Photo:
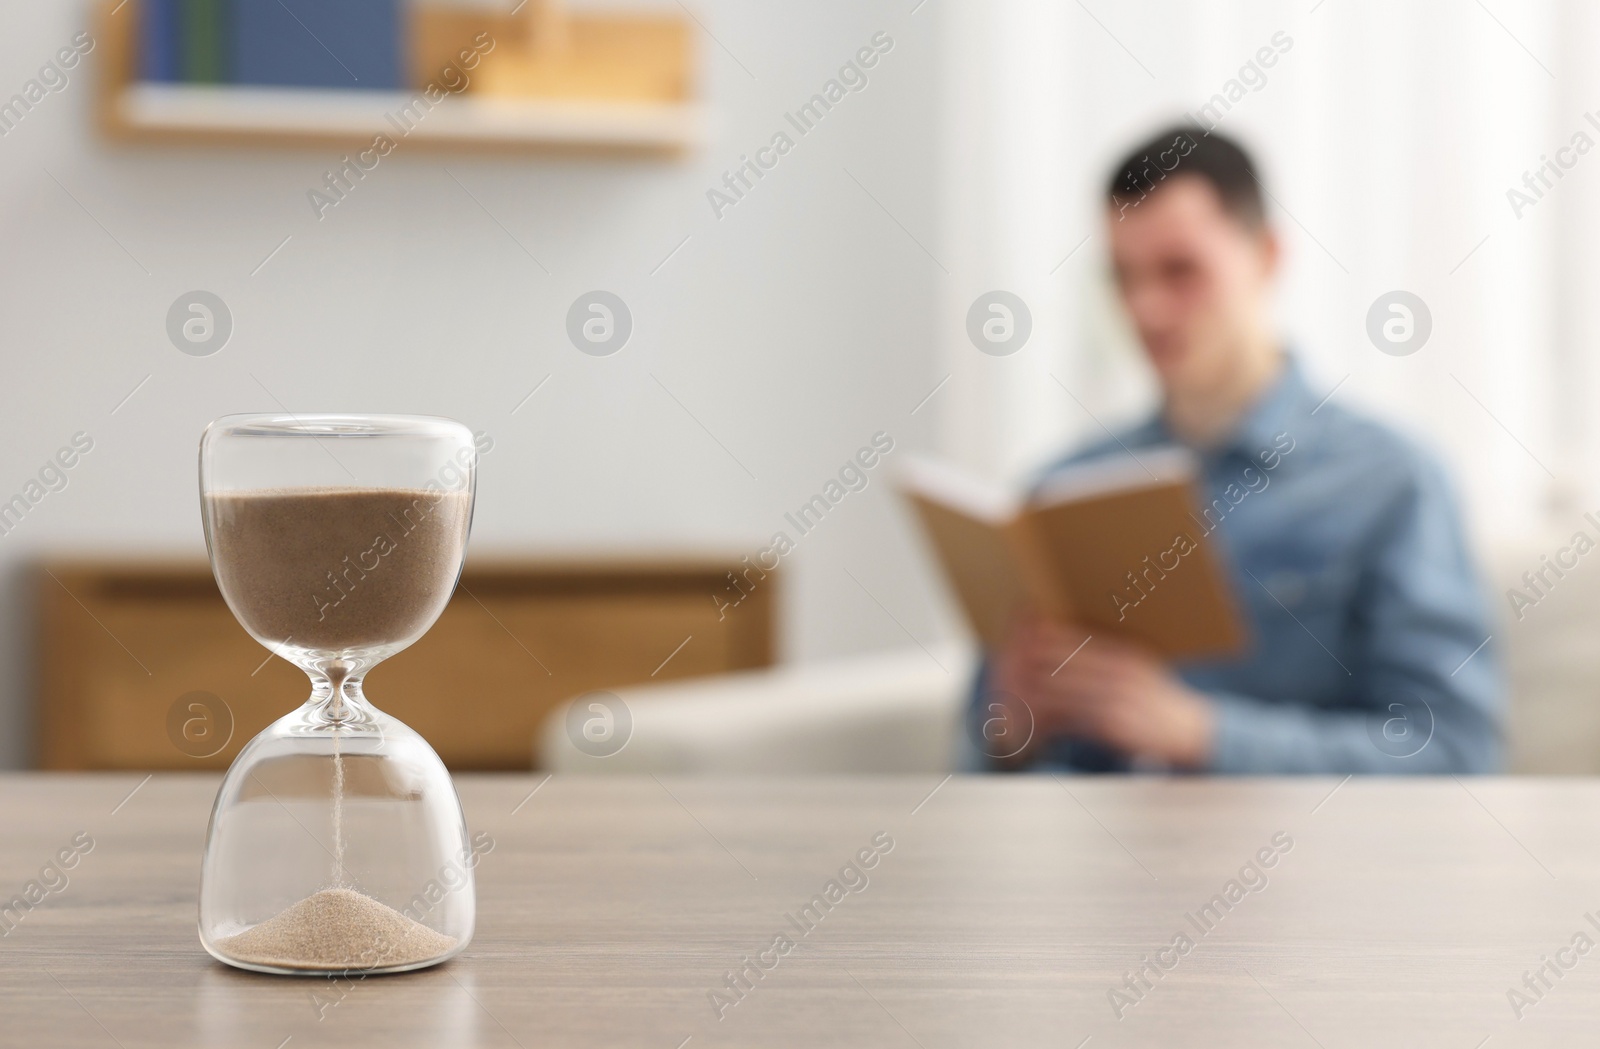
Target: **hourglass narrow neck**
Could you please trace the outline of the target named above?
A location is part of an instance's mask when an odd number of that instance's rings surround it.
[[[363,661],[333,660],[316,664],[305,668],[312,682],[312,693],[308,702],[313,717],[328,724],[346,724],[369,720],[373,710],[363,694],[362,685],[369,665]]]

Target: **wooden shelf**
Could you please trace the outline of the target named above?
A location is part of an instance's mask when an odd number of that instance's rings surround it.
[[[348,144],[369,147],[377,134],[387,134],[399,144],[535,148],[546,146],[676,152],[700,140],[700,112],[690,105],[486,98],[469,95],[446,97],[405,135],[388,118],[410,103],[414,95],[404,92],[316,91],[288,88],[217,87],[143,83],[126,86],[115,99],[118,138],[154,141],[233,141],[286,144]]]
[[[631,20],[625,16],[563,19],[560,40],[587,42],[591,50],[550,51],[549,41],[533,37],[534,24],[492,12],[421,7],[415,26],[421,31],[412,60],[420,79],[439,53],[451,54],[451,37],[470,40],[484,25],[495,35],[496,49],[475,72],[476,81],[533,86],[526,92],[447,94],[420,119],[405,121],[399,115],[418,98],[420,90],[378,91],[152,83],[137,81],[137,0],[117,7],[117,0],[101,0],[98,13],[103,62],[98,109],[101,131],[112,140],[135,143],[367,148],[383,133],[403,149],[559,151],[678,155],[703,141],[704,116],[687,87],[688,35],[671,21],[654,15]],[[659,74],[644,90],[623,80],[607,92],[606,67],[622,56],[635,71],[642,43]],[[541,5],[541,26],[549,22],[549,5]]]

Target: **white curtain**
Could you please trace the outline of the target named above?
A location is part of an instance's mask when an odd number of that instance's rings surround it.
[[[1600,389],[1593,349],[1600,330],[1591,290],[1600,276],[1600,128],[1583,119],[1592,110],[1600,123],[1599,9],[1577,0],[1308,0],[1303,4],[1169,0],[1130,5],[1101,0],[999,0],[947,8],[946,191],[941,258],[948,262],[943,351],[950,380],[928,406],[938,414],[945,453],[988,474],[1015,477],[1061,447],[1126,421],[1149,403],[1150,385],[1108,292],[1100,197],[1109,167],[1127,146],[1241,81],[1252,81],[1217,126],[1255,150],[1274,201],[1269,208],[1288,245],[1280,301],[1283,330],[1307,363],[1314,384],[1417,435],[1450,462],[1479,540],[1530,534],[1600,504],[1600,428],[1588,406]],[[980,354],[966,335],[966,311],[977,296],[998,288],[1022,296],[1034,318],[1029,344],[1009,357]],[[1432,312],[1432,335],[1421,351],[1401,358],[1380,353],[1366,337],[1366,311],[1379,295],[1399,288],[1419,294]],[[1518,215],[1506,194],[1582,130],[1597,144]],[[1240,74],[1280,31],[1292,42],[1271,67]]]

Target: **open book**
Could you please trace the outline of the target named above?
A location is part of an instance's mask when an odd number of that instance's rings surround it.
[[[1246,639],[1235,598],[1193,494],[1198,463],[1187,450],[1173,447],[1071,467],[1055,473],[1030,497],[1021,497],[932,461],[914,460],[901,476],[901,485],[914,507],[976,634],[992,649],[1003,641],[1016,617],[1029,608],[1048,618],[1076,621],[1091,632],[1121,635],[1169,658],[1213,657],[1238,652]]]

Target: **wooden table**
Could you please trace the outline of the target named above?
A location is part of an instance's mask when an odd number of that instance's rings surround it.
[[[11,1046],[442,1046],[869,1046],[880,1049],[970,1046],[1441,1047],[1592,1045],[1600,1035],[1600,948],[1573,961],[1540,1000],[1513,1006],[1507,992],[1582,932],[1600,944],[1599,838],[1585,818],[1600,802],[1600,783],[1587,780],[1205,780],[916,777],[735,781],[470,775],[459,783],[472,828],[496,839],[479,869],[479,932],[463,957],[433,971],[344,982],[238,973],[211,960],[196,942],[195,897],[200,849],[216,780],[204,775],[0,775],[0,907],[80,832],[95,842],[65,884],[0,939],[0,1045]],[[804,934],[788,920],[877,839],[874,869]],[[773,964],[721,1018],[707,995],[762,951]],[[1275,864],[1233,905],[1191,922],[1265,848]],[[1116,1007],[1110,993],[1150,956],[1149,989]],[[796,945],[784,956],[769,949],[786,932]],[[1186,954],[1169,949],[1180,931],[1192,942]]]

